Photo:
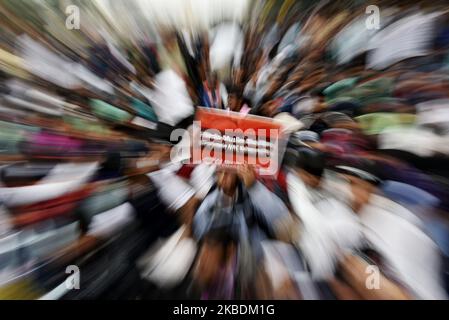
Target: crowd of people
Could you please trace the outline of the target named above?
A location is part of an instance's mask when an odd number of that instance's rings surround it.
[[[286,0],[250,1],[242,20],[224,19],[206,28],[176,28],[170,24],[146,25],[130,0],[131,34],[121,31],[95,1],[73,1],[80,9],[80,29],[66,28],[65,1],[23,1],[3,0],[0,7],[0,299],[446,299],[449,292],[449,9],[445,1],[296,1]],[[241,163],[234,170],[204,163],[191,164],[189,155],[172,157],[187,140],[170,138],[177,128],[189,129],[199,106],[264,117],[280,124],[289,138],[276,177],[259,176],[253,166]],[[369,4],[379,8],[379,27],[366,23],[373,13],[365,10]],[[68,276],[80,276],[71,287],[66,285]]]

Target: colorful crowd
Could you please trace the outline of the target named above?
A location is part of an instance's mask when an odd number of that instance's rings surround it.
[[[298,1],[286,0],[248,1],[241,18],[225,15],[205,28],[147,21],[142,1],[47,1],[3,0],[0,9],[0,299],[331,299],[448,299],[449,288],[449,7],[445,1]],[[209,164],[191,164],[190,153],[176,153],[189,139],[171,137],[173,130],[182,128],[188,136],[198,106],[269,118],[281,125],[288,138],[276,177],[258,176],[254,167],[245,163],[232,170]],[[67,29],[65,6],[79,6],[80,29]],[[379,14],[379,27],[366,22],[372,15]],[[70,275],[81,282],[66,285]],[[370,13],[365,10],[370,5],[379,9]],[[103,3],[108,3],[115,10],[107,11]],[[185,12],[194,21],[195,12]]]

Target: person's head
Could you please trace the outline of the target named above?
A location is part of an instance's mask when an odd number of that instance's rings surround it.
[[[316,88],[310,92],[311,96],[315,99],[316,102],[313,108],[313,112],[322,112],[326,110],[325,96],[323,92],[324,89],[322,88]]]
[[[235,194],[239,180],[237,174],[234,172],[226,170],[219,170],[217,173],[217,185],[225,194],[229,196],[233,196]]]
[[[329,124],[327,122],[320,118],[319,118],[313,122],[310,126],[309,130],[317,133],[321,136],[322,132],[330,128]]]
[[[296,142],[297,147],[298,146],[305,146],[309,147],[313,149],[320,150],[322,151],[325,150],[325,146],[320,142],[320,138],[319,134],[313,131],[307,130],[300,130],[302,131],[298,131],[292,135],[291,139]]]
[[[297,153],[294,165],[294,169],[301,178],[305,184],[315,188],[319,186],[321,181],[325,166],[325,161],[324,154],[320,151],[305,147],[297,148]]]
[[[293,82],[297,85],[304,76],[304,72],[303,68],[299,67],[296,67],[289,75],[289,80],[287,80]]]
[[[236,253],[236,247],[237,241],[233,235],[225,228],[220,228],[216,229],[211,229],[200,242],[200,247],[194,270],[194,275],[197,282],[200,286],[206,286],[211,284],[215,280],[220,269],[228,264]]]
[[[102,164],[102,169],[108,172],[112,172],[118,174],[122,174],[124,167],[124,161],[120,153],[121,152],[109,151],[106,154],[106,155]]]
[[[287,75],[285,75],[281,73],[277,73],[273,75],[269,81],[269,83],[267,89],[265,93],[268,96],[274,96],[277,92],[280,89],[287,79]]]
[[[371,183],[366,180],[362,179],[357,176],[351,175],[346,175],[350,182],[351,187],[351,191],[353,195],[352,200],[352,207],[355,212],[359,211],[369,200],[371,195],[375,190],[375,186]]]
[[[228,106],[231,111],[236,111],[236,112],[240,111],[240,110],[242,106],[242,97],[236,92],[230,92],[228,95]]]
[[[149,75],[145,75],[145,76],[140,77],[140,82],[145,86],[149,88],[153,88],[154,86],[154,82],[153,78]]]
[[[376,191],[377,186],[380,181],[378,177],[367,171],[362,169],[368,169],[366,168],[358,168],[347,166],[336,166],[335,170],[344,176],[349,182],[351,186],[352,198],[352,207],[355,212],[359,211],[369,200],[372,193]]]
[[[259,109],[258,114],[265,117],[273,117],[276,115],[279,105],[279,100],[275,99],[264,98],[261,103],[261,105]]]

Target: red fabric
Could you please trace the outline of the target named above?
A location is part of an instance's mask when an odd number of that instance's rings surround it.
[[[72,192],[50,200],[44,201],[38,203],[34,203],[29,205],[19,206],[11,209],[12,214],[17,214],[26,213],[32,211],[43,210],[69,203],[75,202],[85,198],[89,196],[95,189],[95,185],[89,185],[79,190]]]
[[[44,220],[67,214],[72,214],[79,201],[87,197],[95,190],[95,186],[92,184],[79,190],[67,194],[57,198],[46,201],[44,201],[34,204],[17,207],[12,209],[11,212],[15,215],[10,219],[15,226],[20,227],[38,222]]]
[[[191,174],[193,171],[195,167],[195,165],[189,164],[185,164],[178,170],[177,175],[179,176],[186,179],[190,179]]]
[[[287,193],[287,185],[286,176],[285,172],[281,169],[278,174],[277,180],[278,184],[283,192],[286,193]]]
[[[12,221],[15,226],[22,226],[35,223],[44,220],[56,217],[62,215],[71,213],[75,207],[77,203],[75,201],[70,203],[63,204],[55,207],[49,208],[42,210],[33,211],[25,213],[20,214],[13,216]]]

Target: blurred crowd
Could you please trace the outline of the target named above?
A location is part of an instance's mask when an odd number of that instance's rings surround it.
[[[158,1],[2,0],[0,10],[0,299],[447,299],[449,287],[449,9],[447,1],[295,1],[291,0],[243,1],[238,14],[221,11],[204,24],[194,18],[214,9],[212,1],[167,1],[178,7],[187,3],[181,25],[167,10],[157,10]],[[289,139],[276,177],[259,176],[251,165],[240,165],[234,170],[206,164],[191,164],[184,137],[174,140],[169,137],[176,128],[189,129],[199,106],[267,117],[281,124]],[[379,9],[378,26],[368,21],[376,12],[365,9],[374,5]],[[78,275],[79,284],[67,285],[69,275]],[[167,15],[166,19],[151,19],[150,6],[154,15]],[[76,274],[68,273],[67,266],[75,266]],[[65,11],[70,4],[78,10]]]

